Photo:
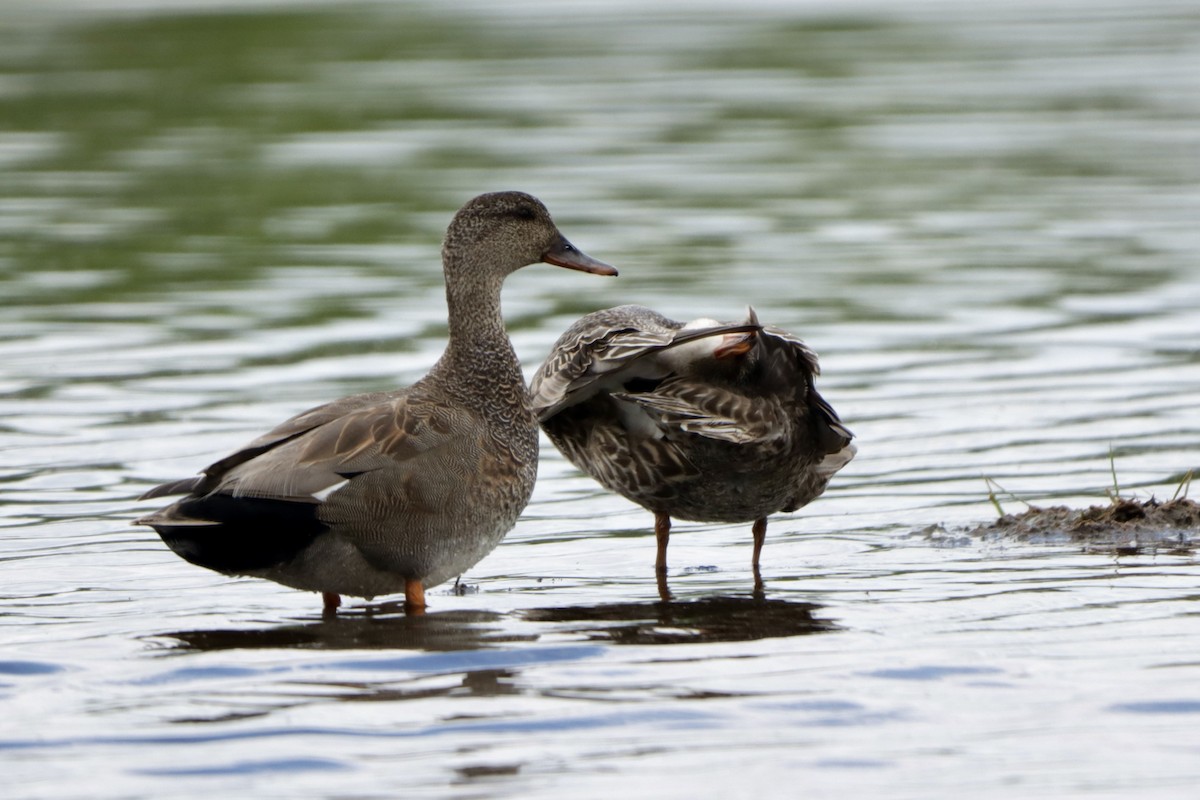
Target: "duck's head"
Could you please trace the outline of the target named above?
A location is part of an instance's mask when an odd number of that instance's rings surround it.
[[[535,197],[519,191],[504,191],[479,195],[468,202],[457,212],[448,229],[443,246],[443,258],[447,271],[488,269],[503,277],[524,266],[540,262],[601,275],[617,275],[617,269],[587,255],[573,246],[558,230],[545,206]]]

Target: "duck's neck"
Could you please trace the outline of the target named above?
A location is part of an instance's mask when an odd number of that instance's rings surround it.
[[[449,343],[439,365],[439,372],[452,375],[455,393],[474,401],[477,408],[487,416],[496,411],[508,417],[514,409],[528,411],[528,397],[519,363],[504,326],[500,302],[502,278],[489,276],[485,271],[478,281],[447,280],[447,296],[449,328]]]

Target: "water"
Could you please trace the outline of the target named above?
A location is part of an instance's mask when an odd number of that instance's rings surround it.
[[[994,518],[985,477],[1030,503],[1102,504],[1107,489],[1166,500],[1200,459],[1200,268],[1200,16],[1185,3],[691,5],[475,4],[452,13],[410,4],[345,7],[275,4],[237,15],[212,4],[10,5],[0,12],[0,643],[0,784],[6,797],[598,797],[603,796],[1190,797],[1200,774],[1196,556],[1189,548],[1145,547],[1131,556],[1072,543],[969,536],[963,530]],[[654,579],[650,516],[577,474],[547,445],[533,502],[505,543],[464,577],[463,593],[433,589],[429,616],[410,619],[388,604],[321,621],[317,596],[192,568],[129,520],[148,509],[133,498],[155,482],[188,475],[292,413],[339,395],[411,383],[435,361],[446,335],[437,246],[453,209],[479,191],[513,187],[542,196],[572,241],[623,270],[615,281],[533,266],[509,280],[504,307],[517,350],[531,371],[574,317],[596,308],[637,300],[676,317],[736,318],[752,302],[764,320],[801,333],[823,356],[822,389],[859,436],[860,455],[818,503],[770,523],[760,594],[753,591],[748,525],[677,525],[665,604]]]

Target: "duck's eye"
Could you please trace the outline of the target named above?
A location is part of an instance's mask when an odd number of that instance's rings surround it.
[[[527,206],[520,206],[513,213],[518,219],[527,220],[534,220],[536,215],[533,209]]]

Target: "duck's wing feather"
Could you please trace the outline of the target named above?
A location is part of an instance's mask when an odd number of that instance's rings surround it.
[[[764,358],[766,374],[764,380],[782,383],[798,384],[800,380],[806,377],[810,379],[821,374],[818,356],[801,338],[787,331],[773,326],[763,326],[759,338],[760,345],[764,350]]]
[[[530,389],[532,407],[540,422],[548,419],[563,409],[584,399],[588,388],[646,354],[670,343],[675,333],[682,325],[641,306],[627,305],[594,312],[579,319],[561,336],[533,378]]]
[[[777,401],[752,397],[742,392],[729,390],[710,383],[703,383],[680,378],[672,378],[662,382],[653,391],[636,393],[630,392],[613,393],[614,398],[635,404],[648,413],[661,426],[717,440],[738,444],[766,444],[780,441],[790,435],[792,424],[786,409]]]
[[[466,411],[441,404],[422,402],[405,391],[352,396],[302,413],[205,470],[192,495],[222,494],[235,498],[253,498],[314,504],[358,495],[357,486],[346,485],[362,476],[381,473],[396,485],[383,498],[393,511],[404,502],[404,484],[440,485],[453,483],[451,473],[464,467],[445,454],[461,453],[467,458],[482,451],[483,424]],[[435,465],[426,462],[422,456],[435,451],[442,454]],[[359,485],[376,484],[376,476]],[[152,524],[153,515],[144,521]]]
[[[854,437],[853,433],[843,424],[835,410],[820,394],[814,386],[814,378],[820,375],[819,357],[800,338],[785,330],[771,326],[764,326],[760,335],[760,343],[764,350],[764,383],[776,388],[788,385],[795,386],[800,400],[806,405],[815,420],[817,444],[824,453],[831,455],[843,451]]]
[[[414,402],[411,396],[402,394],[353,410],[295,436],[283,439],[268,451],[229,470],[221,480],[220,490],[238,496],[297,498],[315,497],[319,500],[336,485],[368,473],[383,472],[398,478],[420,469],[420,480],[437,480],[448,464],[427,464],[421,457],[431,452],[444,453],[460,440],[476,438],[481,434],[481,423],[466,411],[437,404]],[[464,447],[468,452],[477,449],[478,443]]]
[[[809,403],[819,424],[818,429],[818,441],[826,453],[836,453],[849,445],[854,435],[842,422],[834,409],[813,387],[809,393]]]
[[[144,493],[139,499],[143,500],[166,496],[191,493],[207,493],[216,489],[230,471],[306,433],[341,420],[349,420],[352,415],[374,406],[390,397],[388,392],[375,392],[349,396],[306,410],[285,421],[228,456],[215,462],[204,469],[202,475],[162,484]]]
[[[660,380],[670,375],[670,369],[652,357],[664,350],[703,338],[761,329],[757,323],[737,323],[685,330],[683,324],[667,318],[645,307],[629,305],[595,312],[580,319],[561,337],[531,383],[531,406],[541,423],[568,407],[584,401],[599,392],[619,390],[624,382],[634,379]]]

